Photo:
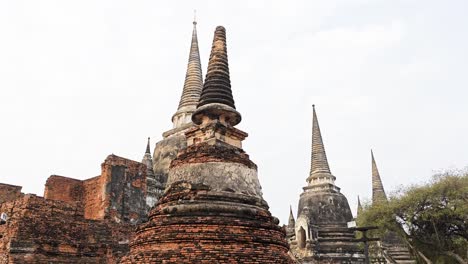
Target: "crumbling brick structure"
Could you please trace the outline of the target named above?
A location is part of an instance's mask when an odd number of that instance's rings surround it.
[[[242,142],[248,134],[233,127],[241,121],[241,116],[235,109],[230,85],[225,38],[225,29],[219,26],[216,30],[206,79],[197,109],[191,117],[195,125],[185,133],[187,140],[187,147],[179,151],[177,157],[171,162],[166,190],[163,196],[149,215],[149,221],[139,226],[134,239],[131,243],[130,254],[122,259],[122,263],[246,263],[254,264],[265,263],[289,264],[294,262],[288,254],[288,245],[285,238],[285,230],[278,225],[279,221],[268,210],[268,205],[262,197],[261,187],[257,175],[257,167],[242,149]]]
[[[20,198],[23,194],[21,191],[22,187],[20,186],[13,185],[0,183],[0,204],[6,202]]]
[[[99,219],[110,218],[116,222],[125,221],[129,221],[135,223],[140,219],[145,218],[147,213],[145,204],[146,190],[146,177],[147,167],[142,163],[119,157],[115,155],[109,155],[101,166],[102,174],[99,176],[82,181],[66,177],[54,175],[47,180],[45,187],[44,198],[68,202],[78,202],[83,205],[85,218],[90,219]]]
[[[122,256],[128,253],[129,248],[128,244],[132,237],[135,225],[146,219],[146,180],[147,166],[141,163],[116,156],[111,154],[101,165],[102,172],[99,176],[85,180],[80,180],[54,175],[47,180],[45,187],[44,198],[33,195],[22,195],[19,186],[0,185],[0,212],[8,214],[8,220],[0,228],[0,263],[117,263]]]
[[[8,214],[9,218],[6,224],[0,226],[0,263],[4,264],[9,263],[117,263],[121,256],[128,252],[128,241],[131,237],[134,226],[128,223],[116,223],[112,221],[92,220],[84,218],[82,205],[78,202],[67,202],[51,200],[29,194],[16,200],[0,204],[0,211]]]
[[[340,192],[340,188],[335,185],[336,177],[331,173],[327,158],[314,105],[313,107],[312,145],[311,154],[311,163],[310,174],[307,180],[307,186],[303,187],[303,193],[301,193],[298,206],[298,216],[296,221],[290,221],[288,225],[290,246],[293,254],[301,263],[327,263],[331,264],[346,263],[365,263],[364,253],[355,240],[355,232],[347,227],[347,223],[353,220],[351,211],[346,197]]]

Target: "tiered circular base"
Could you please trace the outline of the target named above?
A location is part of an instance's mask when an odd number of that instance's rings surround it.
[[[289,248],[285,238],[285,230],[278,226],[278,220],[269,214],[268,207],[265,201],[256,197],[230,192],[211,191],[206,185],[195,185],[185,182],[180,182],[172,185],[165,195],[151,212],[147,223],[142,224],[138,229],[135,239],[131,244],[130,254],[122,260],[122,263],[262,263],[293,263],[288,253]]]

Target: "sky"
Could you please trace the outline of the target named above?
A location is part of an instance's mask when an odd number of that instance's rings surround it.
[[[146,137],[151,136],[153,146],[171,126],[171,116],[176,112],[183,85],[191,38],[193,10],[197,9],[198,35],[203,74],[205,74],[214,30],[217,25],[225,25],[232,86],[236,107],[244,119],[237,127],[250,134],[242,146],[257,165],[265,199],[269,203],[272,214],[287,223],[290,204],[296,214],[298,199],[309,173],[312,117],[311,104],[315,104],[331,170],[355,213],[358,194],[365,201],[371,197],[371,148],[374,153],[386,191],[390,193],[400,187],[427,182],[435,172],[468,167],[468,33],[468,1],[396,0],[217,1],[128,1],[0,0],[0,182],[23,186],[23,192],[42,195],[46,179],[53,174],[84,179],[100,175],[100,165],[110,153],[140,161],[146,148]]]

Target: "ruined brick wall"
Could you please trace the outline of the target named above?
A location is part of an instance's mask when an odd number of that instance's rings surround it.
[[[109,155],[102,165],[101,183],[105,185],[105,195],[103,203],[106,209],[105,216],[116,221],[128,221],[135,223],[141,219],[146,217],[146,176],[147,170],[146,165],[135,161],[119,157],[114,155]]]
[[[104,219],[105,215],[105,204],[104,200],[105,188],[100,175],[96,177],[92,178],[83,181],[83,194],[84,214],[85,218],[90,219]]]
[[[0,203],[2,203],[20,198],[23,194],[21,192],[22,187],[13,185],[5,184],[0,183]]]
[[[101,175],[87,180],[83,181],[83,194],[84,214],[86,219],[111,219],[117,222],[124,221],[135,223],[146,217],[146,177],[147,169],[145,164],[113,155],[109,155],[101,165]]]
[[[51,175],[47,180],[45,186],[44,194],[44,198],[49,199],[62,201],[67,202],[81,202],[83,198],[83,181],[71,178],[55,175]]]
[[[139,222],[146,217],[146,166],[142,163],[111,155],[101,164],[102,175],[84,181],[55,175],[48,178],[45,187],[44,198],[33,195],[22,195],[20,186],[0,184],[0,198],[9,202],[0,203],[0,212],[5,212],[9,217],[7,223],[0,226],[0,264],[9,263],[118,263],[119,259],[129,251],[129,242],[133,236],[134,224]]]
[[[83,217],[83,210],[79,203],[57,201],[45,199],[34,195],[27,195],[22,198],[0,205],[0,210],[8,213],[10,217],[6,224],[0,226],[0,264],[9,263],[117,263],[121,257],[128,251],[128,242],[132,237],[133,226],[129,224],[118,224],[114,222],[105,220],[101,221],[88,220]]]

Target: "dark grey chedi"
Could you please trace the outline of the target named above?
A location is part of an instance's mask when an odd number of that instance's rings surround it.
[[[312,146],[310,175],[307,179],[307,186],[303,187],[303,192],[301,193],[298,208],[298,216],[295,222],[294,233],[289,239],[292,253],[302,263],[317,263],[317,261],[326,261],[326,263],[363,263],[364,259],[363,253],[359,248],[358,243],[354,241],[354,232],[347,227],[348,222],[352,221],[353,217],[346,197],[340,192],[340,188],[335,185],[336,177],[331,173],[326,154],[324,145],[321,134],[316,112],[314,106],[313,111]]]
[[[307,179],[307,186],[303,187],[304,192],[300,196],[298,211],[298,221],[302,218],[306,217],[308,221],[316,225],[343,224],[347,224],[347,222],[352,221],[353,217],[346,197],[340,192],[340,188],[335,185],[336,177],[331,174],[325,150],[315,109],[314,107],[313,112],[312,147],[310,175]]]

